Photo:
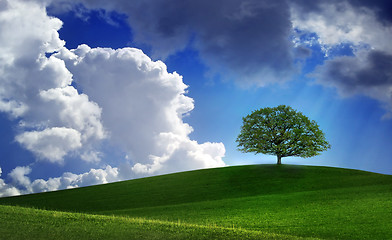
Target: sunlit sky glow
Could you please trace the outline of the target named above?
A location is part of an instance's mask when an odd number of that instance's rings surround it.
[[[110,1],[68,0],[61,1],[17,0],[0,0],[0,196],[14,195],[84,186],[181,171],[231,165],[276,163],[275,156],[247,154],[237,152],[235,140],[239,132],[243,117],[256,109],[286,104],[300,111],[319,124],[333,148],[318,156],[310,158],[282,158],[283,163],[341,167],[392,174],[392,116],[392,45],[392,17],[390,1],[272,1],[246,0],[188,1],[168,0],[138,1],[115,0]]]

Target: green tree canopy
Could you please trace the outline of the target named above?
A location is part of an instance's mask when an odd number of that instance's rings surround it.
[[[237,137],[238,149],[243,152],[251,152],[273,155],[277,155],[277,164],[281,164],[281,157],[296,156],[305,158],[315,156],[330,148],[330,145],[325,138],[325,134],[320,130],[318,125],[314,120],[310,120],[304,115],[288,106],[282,105],[272,108],[268,107],[257,110],[243,118],[243,123],[239,136]]]

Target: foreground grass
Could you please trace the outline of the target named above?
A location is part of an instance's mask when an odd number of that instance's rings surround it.
[[[330,190],[323,192],[317,191],[311,192],[293,193],[282,195],[272,195],[208,201],[175,205],[99,212],[101,214],[110,214],[139,217],[145,217],[149,219],[160,219],[168,221],[174,221],[178,219],[182,222],[201,224],[214,224],[225,227],[235,226],[244,229],[299,236],[304,237],[316,237],[324,239],[388,239],[392,234],[392,200],[391,193],[387,193],[385,188],[371,189],[362,189],[355,188],[351,189]],[[362,191],[368,191],[367,194],[357,194]]]
[[[234,234],[245,233],[237,239],[246,239],[247,234],[261,234],[263,239],[276,236],[311,237],[327,239],[389,239],[392,234],[392,176],[338,168],[299,166],[253,165],[201,170],[154,177],[84,188],[0,199],[0,204],[16,205],[61,211],[82,212],[92,214],[106,215],[115,219],[147,219],[157,223],[164,223],[171,227],[143,225],[136,231],[154,235],[166,234],[168,238],[176,238],[176,232],[173,233],[173,226],[179,226],[182,238],[204,238],[204,232],[213,239],[237,238],[232,235],[210,235],[218,231],[226,232],[234,228]],[[252,235],[251,239],[256,239],[261,236]],[[184,235],[188,231],[192,231],[192,235]],[[176,225],[180,220],[181,226]]]
[[[42,210],[12,206],[0,206],[0,220],[1,224],[0,233],[0,239],[55,239],[59,240],[64,239],[68,240],[73,239],[152,239],[304,239],[293,236],[289,236],[235,228],[226,228],[213,225],[206,226],[176,222],[171,222],[138,218],[134,218],[113,216],[105,216],[86,214],[54,211]]]

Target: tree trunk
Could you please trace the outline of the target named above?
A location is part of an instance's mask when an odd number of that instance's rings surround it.
[[[281,165],[281,156],[279,155],[277,155],[277,165]]]

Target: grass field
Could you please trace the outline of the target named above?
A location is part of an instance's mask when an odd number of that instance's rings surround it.
[[[265,232],[255,231],[237,228],[226,228],[215,225],[201,225],[146,219],[115,216],[109,216],[42,210],[11,206],[0,206],[0,219],[1,223],[0,234],[0,239],[54,239],[59,240],[63,239],[67,240],[72,239],[144,239],[148,240],[153,239],[284,239],[308,239],[303,238]]]
[[[1,236],[10,236],[21,239],[27,231],[31,236],[42,239],[48,234],[58,234],[67,239],[93,238],[98,239],[166,239],[291,239],[308,238],[331,239],[392,239],[392,176],[347,169],[307,166],[278,165],[252,165],[199,170],[76,189],[6,198],[0,198],[0,204],[24,207],[0,206]],[[22,229],[19,238],[11,229]]]

